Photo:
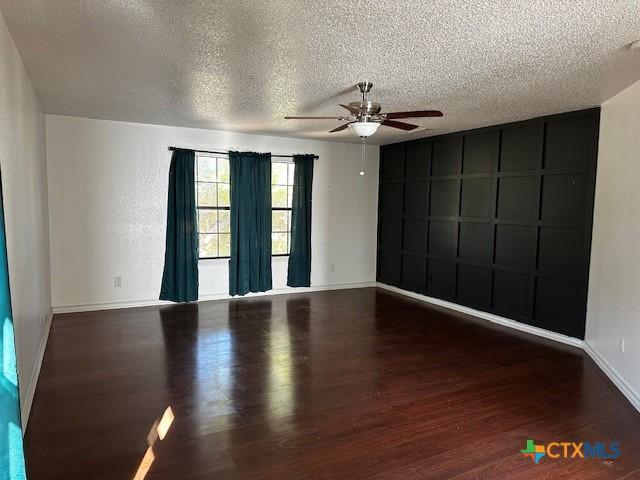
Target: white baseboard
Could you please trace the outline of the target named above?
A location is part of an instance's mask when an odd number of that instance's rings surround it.
[[[593,360],[636,409],[640,412],[640,393],[635,390],[617,371],[588,340],[585,340],[583,347],[585,351]]]
[[[30,379],[27,388],[25,397],[22,399],[21,412],[22,431],[25,432],[28,422],[41,369],[45,351],[48,340],[52,322],[53,314],[53,309],[51,309],[45,321],[43,330]]]
[[[272,289],[266,292],[250,293],[242,297],[232,297],[225,293],[213,294],[205,294],[200,296],[199,302],[205,301],[231,299],[248,298],[262,296],[301,293],[334,290],[376,287],[376,282],[362,282],[358,283],[351,283],[305,287],[298,287],[294,288],[290,287]],[[117,309],[154,306],[159,305],[170,305],[175,303],[154,299],[149,299],[145,300],[138,300],[119,302],[110,302],[90,304],[53,306],[53,313],[58,314]]]
[[[511,328],[569,345],[580,348],[583,346],[583,340],[547,330],[538,327],[532,326],[503,317],[464,306],[451,302],[423,295],[378,282],[377,286],[384,289],[403,295],[428,303],[446,308]]]

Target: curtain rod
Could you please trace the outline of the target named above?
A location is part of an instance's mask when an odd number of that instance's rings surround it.
[[[213,154],[228,155],[229,151],[213,151],[194,149],[186,149],[178,147],[172,146],[168,147],[169,152],[170,151],[179,150],[192,150],[199,153],[206,153]],[[291,155],[271,155],[271,157],[284,158],[292,158],[295,156]],[[314,160],[320,158],[316,155],[313,156]]]

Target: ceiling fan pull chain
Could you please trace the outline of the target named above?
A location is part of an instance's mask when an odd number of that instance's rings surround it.
[[[365,175],[366,159],[366,151],[365,147],[366,137],[361,137],[362,151],[362,158],[361,169],[359,173],[361,177]]]

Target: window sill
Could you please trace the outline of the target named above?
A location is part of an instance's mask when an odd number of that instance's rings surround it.
[[[220,260],[228,260],[231,258],[229,257],[199,257],[198,261]],[[271,256],[272,258],[289,257],[289,254],[276,254]]]

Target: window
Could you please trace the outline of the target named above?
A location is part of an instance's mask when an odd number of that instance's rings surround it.
[[[196,186],[199,246],[199,255],[200,259],[217,258],[228,258],[230,254],[230,176],[229,161],[226,157],[197,154],[196,159]]]
[[[230,254],[230,170],[228,157],[222,156],[213,156],[206,154],[196,154],[196,182],[197,212],[199,243],[199,255],[201,259],[229,258]],[[293,189],[294,164],[282,162],[272,162],[272,256],[285,256],[289,254],[290,242],[291,208]]]
[[[273,256],[280,255],[288,255],[290,250],[291,214],[293,187],[294,163],[272,162],[272,254]]]

